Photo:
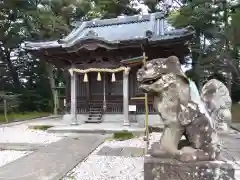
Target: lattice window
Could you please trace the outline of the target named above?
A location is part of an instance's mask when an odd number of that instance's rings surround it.
[[[115,82],[111,82],[111,77],[107,78],[109,79],[108,83],[109,81],[108,88],[108,94],[111,95],[123,95],[123,74],[124,73],[120,72],[115,74],[116,80]]]
[[[77,97],[84,96],[86,96],[86,84],[87,83],[83,82],[83,76],[82,75],[78,75],[77,78],[76,87],[77,85],[76,89],[77,93]]]
[[[101,81],[97,81],[97,73],[93,72],[88,74],[90,75],[89,76],[91,84],[91,95],[103,95],[103,79],[104,77],[102,73],[101,75]]]

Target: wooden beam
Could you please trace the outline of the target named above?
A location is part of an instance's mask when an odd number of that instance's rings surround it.
[[[131,100],[145,100],[145,96],[141,97],[131,97]]]

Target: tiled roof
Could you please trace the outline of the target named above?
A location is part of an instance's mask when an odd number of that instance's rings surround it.
[[[82,22],[75,22],[75,28],[69,35],[62,39],[54,41],[44,42],[24,42],[24,48],[30,50],[35,50],[53,48],[70,48],[77,44],[83,44],[87,41],[96,41],[100,43],[108,44],[110,46],[114,45],[123,44],[130,41],[139,41],[148,39],[149,42],[153,42],[177,38],[188,36],[193,34],[193,31],[189,31],[189,29],[175,29],[174,31],[163,17],[161,13],[153,13],[148,15],[126,16],[111,19],[97,20],[88,21]],[[151,37],[147,37],[147,32],[151,33]]]

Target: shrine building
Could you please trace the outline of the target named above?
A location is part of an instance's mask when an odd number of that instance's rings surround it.
[[[174,55],[178,57],[181,63],[184,63],[184,59],[190,52],[188,46],[188,42],[192,39],[194,32],[190,28],[176,29],[171,28],[167,21],[161,13],[154,13],[146,15],[124,16],[112,19],[95,20],[82,22],[75,22],[75,28],[65,38],[53,41],[41,42],[25,42],[24,48],[29,52],[36,57],[44,60],[68,72],[68,81],[66,84],[66,108],[72,119],[72,123],[89,122],[116,121],[121,121],[124,125],[128,125],[132,122],[144,121],[145,108],[143,99],[141,99],[144,95],[138,88],[138,83],[136,79],[136,72],[142,65],[143,58],[146,56],[148,60],[167,57]],[[148,103],[150,116],[158,118],[160,117],[154,114],[153,103],[153,99],[149,96]]]

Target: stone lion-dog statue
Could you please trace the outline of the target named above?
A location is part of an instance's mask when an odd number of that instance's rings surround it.
[[[207,82],[202,89],[200,94],[194,82],[187,78],[184,72],[183,72],[178,58],[174,56],[171,56],[167,58],[160,58],[147,61],[145,65],[137,71],[137,79],[140,85],[139,88],[144,92],[154,97],[154,107],[160,116],[164,124],[164,128],[160,143],[149,149],[149,154],[154,157],[172,157],[184,162],[193,161],[209,161],[216,160],[220,153],[220,145],[218,137],[218,132],[229,123],[231,122],[231,108],[232,102],[228,90],[224,84],[216,79],[212,79]],[[185,141],[181,140],[183,136],[187,137]]]

